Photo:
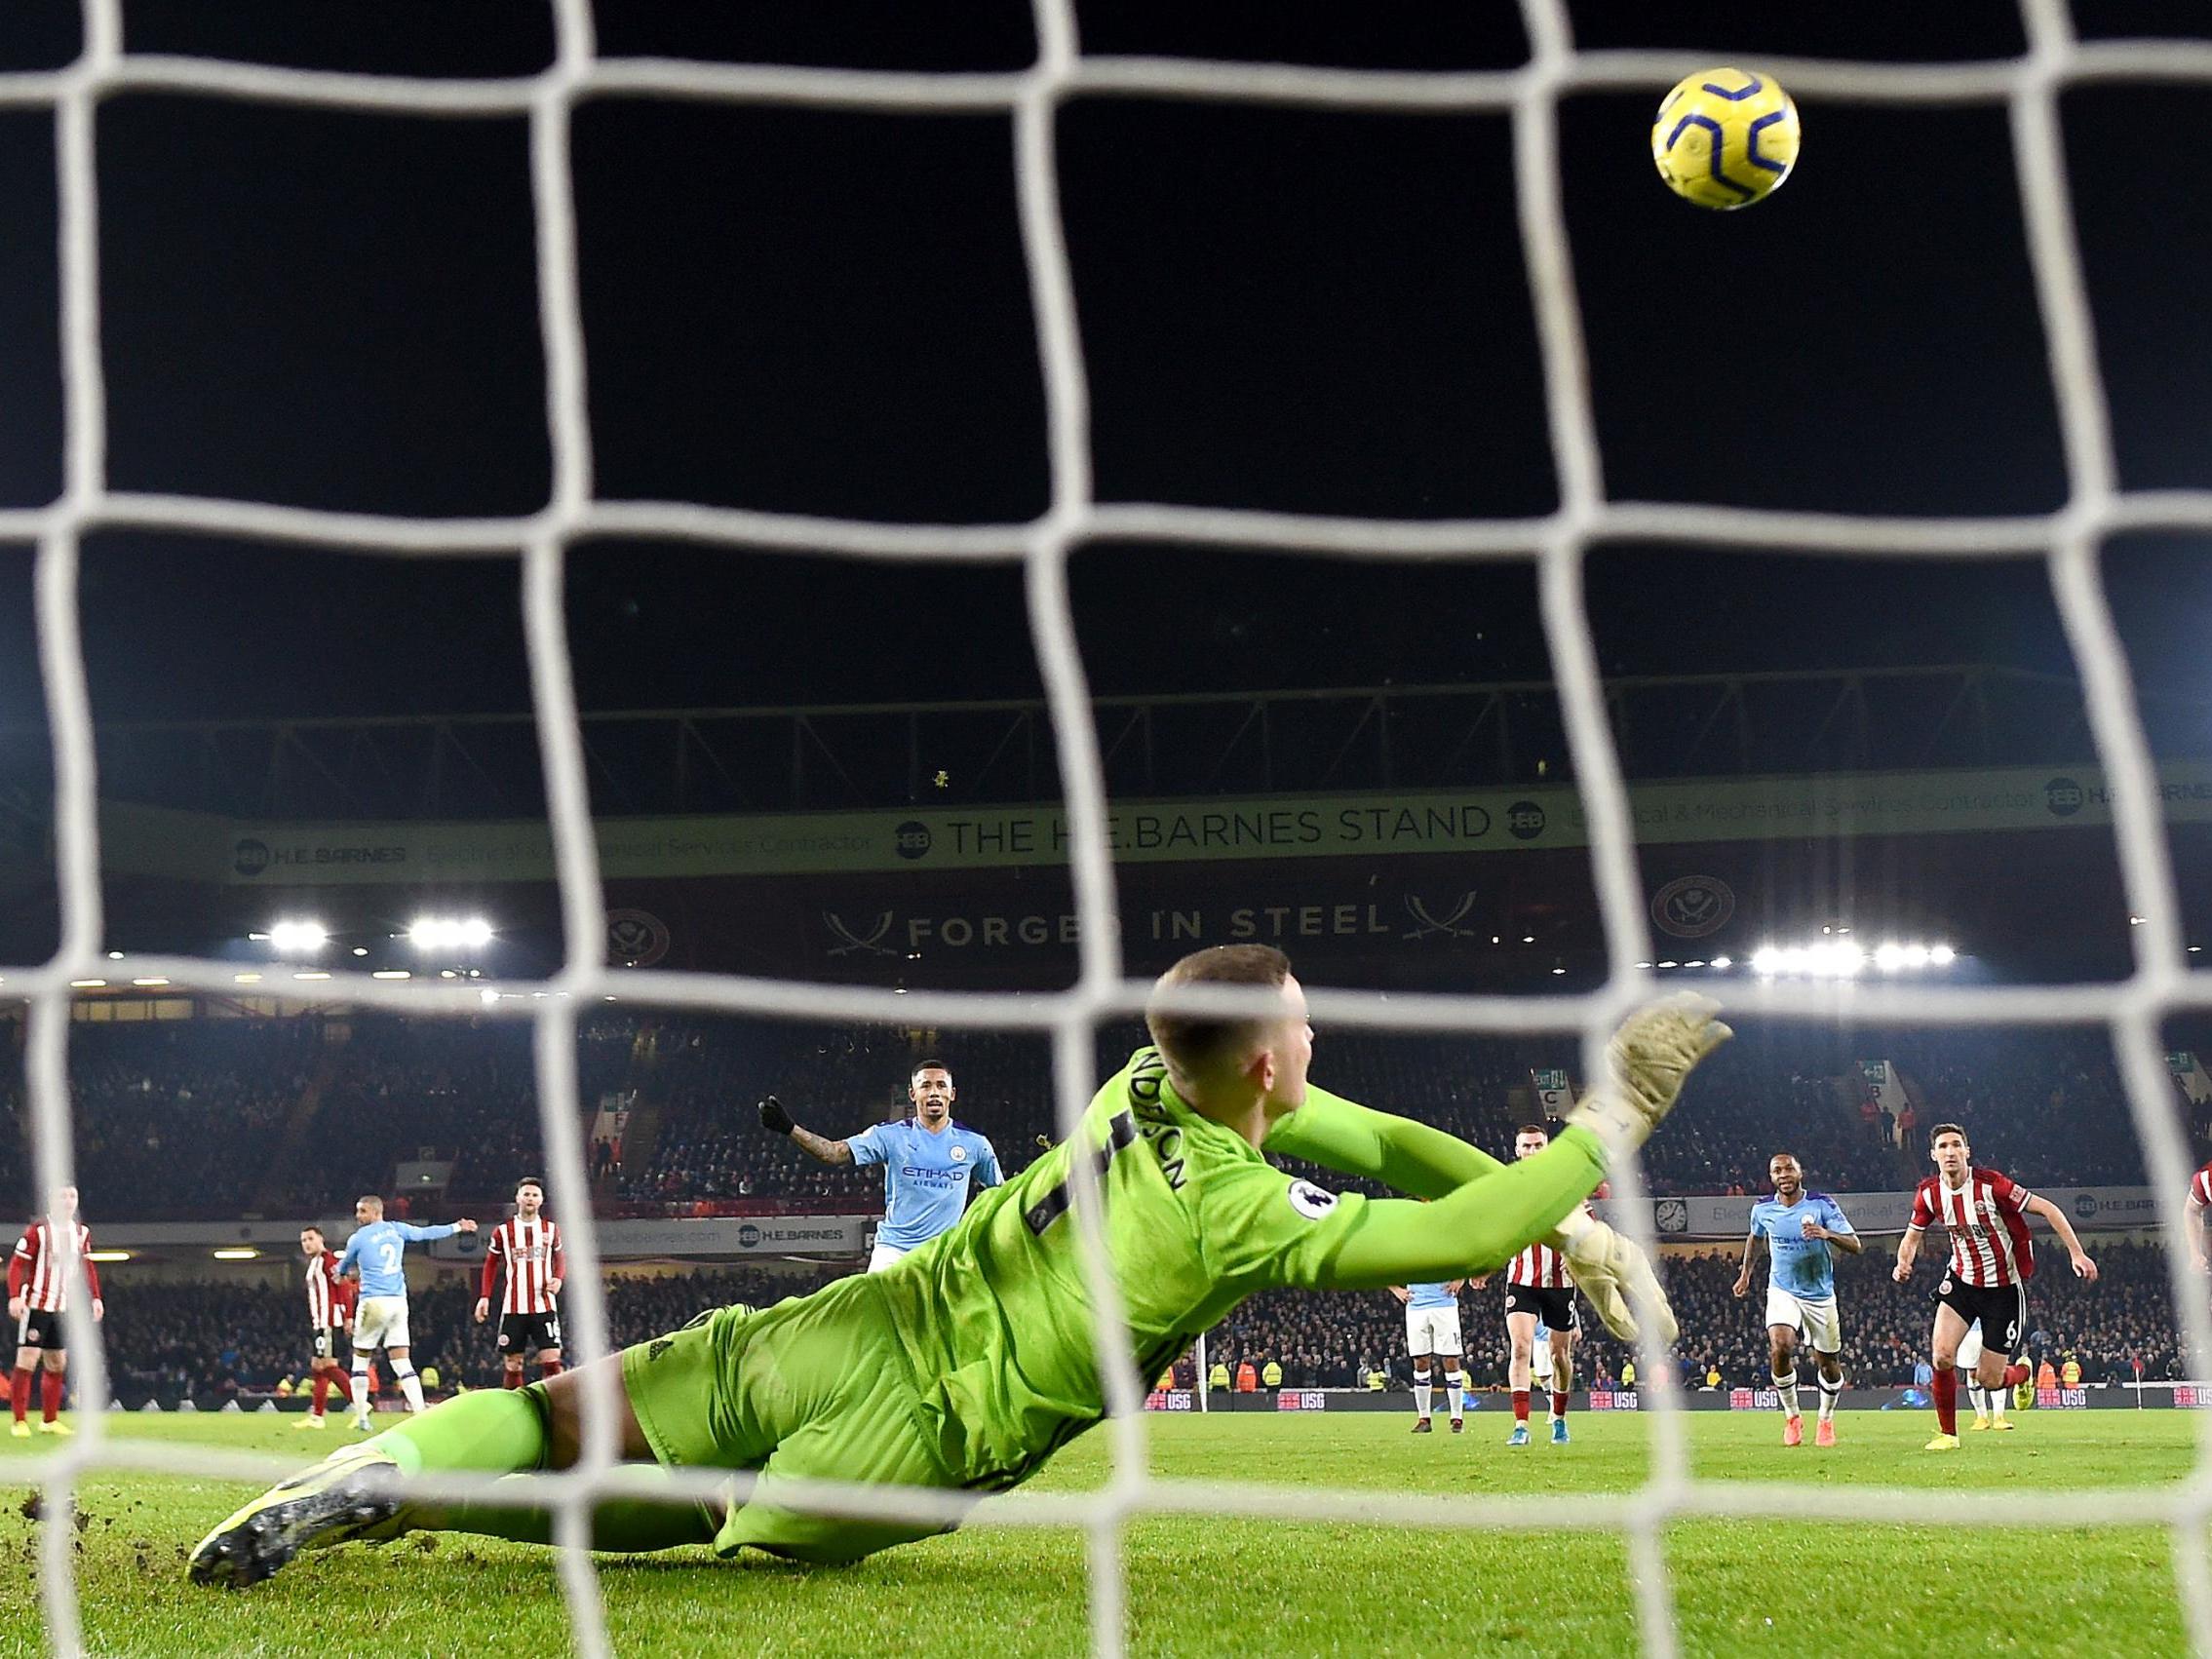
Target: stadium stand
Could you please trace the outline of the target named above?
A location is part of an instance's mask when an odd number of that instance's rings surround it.
[[[262,1214],[327,1213],[362,1192],[391,1190],[395,1162],[427,1154],[454,1165],[442,1206],[497,1202],[517,1175],[543,1166],[528,1030],[521,1022],[355,1017],[278,1021],[213,1019],[80,1025],[71,1038],[71,1073],[78,1095],[78,1164],[88,1215],[112,1218],[229,1217],[257,1200]],[[2140,1184],[2144,1172],[2107,1043],[2100,1033],[2066,1030],[1882,1031],[1754,1028],[1706,1066],[1647,1156],[1647,1178],[1658,1195],[1757,1188],[1773,1150],[1794,1150],[1817,1190],[1896,1190],[1924,1173],[1922,1149],[1873,1132],[1860,1112],[1859,1061],[1890,1059],[1914,1100],[1921,1128],[1948,1119],[1967,1126],[1978,1157],[2032,1184]],[[992,1138],[1010,1171],[1028,1162],[1035,1136],[1054,1132],[1048,1045],[1030,1034],[932,1032],[625,1017],[588,1023],[580,1048],[585,1102],[619,1097],[653,1126],[649,1149],[625,1159],[618,1196],[676,1215],[701,1202],[738,1200],[851,1213],[880,1199],[876,1177],[823,1165],[756,1128],[753,1101],[774,1092],[810,1127],[842,1136],[906,1110],[905,1078],[915,1061],[940,1056],[952,1065],[960,1093],[955,1115]],[[1573,1063],[1572,1048],[1553,1040],[1412,1038],[1356,1032],[1323,1032],[1316,1075],[1353,1097],[1443,1126],[1493,1151],[1509,1146],[1516,1124],[1533,1116],[1530,1069]],[[19,1078],[0,1076],[0,1189],[29,1196]],[[1102,1077],[1142,1039],[1134,1027],[1101,1034]],[[307,1114],[295,1151],[279,1160],[275,1151],[295,1109]]]
[[[134,1283],[112,1274],[104,1334],[115,1387],[130,1405],[191,1394],[202,1401],[265,1390],[303,1370],[304,1350],[301,1294],[290,1284],[203,1281]],[[2030,1352],[2037,1359],[2077,1358],[2089,1382],[2130,1382],[2138,1358],[2150,1382],[2182,1377],[2162,1251],[2147,1244],[2098,1244],[2102,1282],[2091,1289],[2046,1261],[2030,1292]],[[1403,1310],[1388,1294],[1277,1292],[1248,1302],[1209,1337],[1209,1359],[1281,1363],[1287,1386],[1359,1387],[1373,1369],[1405,1382]],[[1694,1388],[1713,1368],[1730,1387],[1762,1386],[1768,1374],[1759,1283],[1745,1302],[1730,1297],[1736,1256],[1718,1254],[1667,1256],[1662,1268],[1685,1331],[1679,1351],[1684,1377]],[[1925,1353],[1933,1271],[1926,1266],[1908,1287],[1890,1281],[1888,1240],[1838,1269],[1847,1373],[1857,1386],[1903,1387]],[[738,1300],[760,1304],[811,1291],[844,1268],[769,1271],[738,1268],[608,1275],[608,1308],[617,1346],[679,1327],[701,1310]],[[455,1277],[412,1293],[417,1365],[435,1365],[446,1385],[496,1386],[498,1363],[490,1327],[471,1323],[474,1281]],[[1461,1296],[1470,1375],[1477,1387],[1503,1387],[1507,1358],[1498,1282]],[[1591,1323],[1577,1351],[1577,1386],[1619,1375],[1630,1355]]]
[[[2029,1294],[2032,1354],[2077,1357],[2089,1381],[2131,1380],[2137,1357],[2149,1381],[2181,1376],[2163,1251],[2144,1244],[2092,1244],[2103,1278],[2094,1288],[2074,1281],[2060,1253],[2048,1251]],[[1280,1361],[1290,1386],[1357,1386],[1370,1370],[1382,1369],[1401,1384],[1408,1378],[1403,1309],[1387,1294],[1275,1292],[1245,1303],[1211,1338],[1210,1357]],[[1926,1352],[1935,1268],[1925,1260],[1911,1285],[1892,1281],[1893,1239],[1882,1239],[1837,1267],[1846,1373],[1859,1386],[1903,1386]],[[1763,1317],[1764,1276],[1744,1302],[1730,1296],[1738,1256],[1730,1253],[1666,1256],[1661,1268],[1684,1332],[1677,1350],[1685,1378],[1693,1387],[1716,1367],[1727,1386],[1763,1386],[1769,1375]],[[1484,1291],[1463,1293],[1461,1318],[1471,1376],[1478,1386],[1503,1386],[1507,1358],[1499,1279]],[[1632,1356],[1591,1321],[1586,1307],[1576,1365],[1578,1387],[1596,1376],[1618,1377]]]

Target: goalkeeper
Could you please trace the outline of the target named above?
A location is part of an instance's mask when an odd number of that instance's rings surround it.
[[[708,1543],[726,1556],[748,1546],[811,1563],[844,1563],[950,1528],[941,1519],[860,1519],[804,1513],[777,1489],[791,1479],[905,1485],[980,1494],[1015,1486],[1106,1414],[1090,1307],[1071,1212],[1071,1164],[1079,1149],[1100,1173],[1108,1254],[1128,1313],[1139,1375],[1152,1376],[1246,1297],[1271,1288],[1366,1289],[1487,1274],[1532,1241],[1551,1241],[1611,1330],[1633,1335],[1631,1297],[1669,1341],[1674,1320],[1642,1253],[1582,1211],[1584,1198],[1670,1109],[1689,1069],[1729,1034],[1706,999],[1680,994],[1633,1014],[1610,1044],[1608,1073],[1542,1154],[1505,1166],[1448,1135],[1308,1087],[1312,1041],[1303,993],[1280,951],[1237,945],[1188,955],[1162,978],[1146,1021],[1153,1040],[1094,1097],[1076,1135],[976,1202],[960,1223],[891,1268],[759,1310],[731,1305],[602,1363],[620,1368],[620,1456],[640,1464],[757,1472],[749,1491],[706,1505],[656,1491],[657,1469],[594,1510],[594,1547],[628,1552]],[[407,1502],[395,1476],[472,1470],[502,1476],[569,1466],[579,1455],[586,1372],[572,1371],[519,1391],[469,1393],[357,1446],[253,1500],[208,1534],[189,1560],[194,1582],[238,1585],[267,1577],[304,1549],[434,1528],[550,1543],[555,1516],[542,1508]],[[1281,1013],[1268,1018],[1184,1013],[1164,994],[1207,984],[1274,990]],[[1335,1194],[1270,1167],[1261,1149],[1383,1181],[1430,1204]]]

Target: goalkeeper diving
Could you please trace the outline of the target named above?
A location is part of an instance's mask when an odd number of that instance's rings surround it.
[[[1363,1290],[1489,1274],[1530,1243],[1551,1243],[1610,1331],[1632,1338],[1639,1315],[1671,1342],[1675,1321],[1643,1253],[1583,1211],[1584,1200],[1667,1114],[1694,1064],[1730,1035],[1708,999],[1680,993],[1631,1014],[1610,1042],[1605,1074],[1542,1153],[1505,1165],[1442,1131],[1356,1104],[1307,1083],[1313,1041],[1303,993],[1284,955],[1268,946],[1231,945],[1187,955],[1159,980],[1146,1016],[1151,1041],[1096,1093],[1075,1135],[975,1202],[959,1223],[881,1273],[850,1277],[763,1310],[733,1304],[600,1363],[619,1370],[619,1447],[625,1489],[594,1508],[593,1547],[626,1553],[710,1543],[723,1557],[749,1547],[809,1563],[843,1563],[953,1528],[943,1516],[865,1519],[805,1512],[783,1485],[793,1480],[911,1485],[980,1496],[1018,1485],[1106,1412],[1069,1184],[1078,1155],[1099,1171],[1107,1251],[1128,1317],[1138,1375],[1151,1377],[1248,1296],[1274,1288]],[[242,1586],[269,1576],[305,1549],[439,1529],[550,1544],[556,1516],[546,1508],[408,1500],[401,1477],[470,1470],[501,1477],[567,1467],[579,1458],[588,1367],[514,1391],[471,1392],[349,1448],[252,1500],[201,1540],[187,1568],[195,1583]],[[1262,1151],[1378,1180],[1413,1197],[1381,1200],[1332,1192],[1271,1167]],[[676,1468],[754,1473],[712,1503],[654,1488]],[[1262,1016],[1193,1012],[1179,992],[1240,985],[1277,1011]]]

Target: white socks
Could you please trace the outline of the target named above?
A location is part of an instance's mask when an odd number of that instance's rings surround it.
[[[1414,1388],[1417,1416],[1423,1419],[1430,1418],[1434,1389],[1431,1383],[1424,1381],[1416,1381]]]
[[[424,1411],[425,1405],[419,1376],[409,1363],[395,1361],[395,1374],[410,1414]]]
[[[1844,1385],[1841,1379],[1832,1384],[1824,1376],[1816,1378],[1820,1395],[1819,1408],[1819,1419],[1824,1422],[1832,1419]]]
[[[1786,1375],[1778,1374],[1772,1377],[1772,1384],[1780,1396],[1786,1416],[1794,1418],[1801,1416],[1798,1389],[1799,1383],[1797,1374],[1794,1370]]]
[[[1464,1412],[1465,1380],[1463,1370],[1447,1370],[1446,1379],[1450,1415],[1455,1420],[1462,1419]]]

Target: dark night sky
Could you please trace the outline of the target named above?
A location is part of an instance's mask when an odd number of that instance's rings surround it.
[[[1102,496],[1406,518],[1543,512],[1554,495],[1503,120],[1087,99],[1062,118],[1063,189],[1093,395]],[[594,427],[601,492],[895,520],[1007,520],[1034,514],[1046,496],[1041,400],[1002,117],[850,114],[617,98],[580,109],[574,142]],[[430,121],[133,94],[101,109],[102,254],[115,484],[435,516],[527,512],[548,488],[524,124]],[[1618,497],[1921,514],[2042,511],[2061,498],[2059,446],[2003,111],[1881,108],[1802,97],[1806,149],[1786,190],[1749,213],[1701,214],[1659,187],[1645,151],[1650,94],[1572,99],[1562,114],[1567,194],[1610,488]],[[511,564],[436,565],[140,536],[100,538],[87,558],[85,602],[96,706],[108,718],[514,709],[527,701]],[[583,701],[596,708],[1031,695],[1037,684],[1014,573],[967,568],[885,571],[800,558],[598,545],[575,554],[570,609]],[[1075,591],[1094,684],[1104,693],[1544,675],[1526,569],[1347,565],[1290,558],[1095,547],[1078,558]],[[2069,668],[2041,571],[1706,555],[1682,549],[1602,551],[1590,589],[1607,668],[1626,673],[1976,660]],[[2070,95],[2064,110],[2124,482],[2212,486],[2212,198],[2140,159],[2212,149],[2212,88],[2101,88]],[[550,49],[543,5],[127,4],[131,47],[427,74],[529,72]],[[600,6],[602,51],[940,69],[1016,67],[1032,52],[1028,8],[781,0],[739,7]],[[1513,7],[1115,4],[1083,8],[1087,47],[1391,66],[1509,65],[1524,50]],[[59,478],[51,122],[0,113],[0,505],[50,500]],[[1931,59],[2018,51],[2013,5],[1919,8],[1574,7],[1580,42]],[[2202,548],[2148,542],[2116,551],[2110,574],[2140,673],[2167,686],[2201,672]],[[0,718],[38,715],[23,551],[0,550]],[[74,51],[74,0],[16,0],[0,22],[0,67],[51,66]],[[2175,0],[2076,0],[2087,33],[2206,33],[2212,13]]]

